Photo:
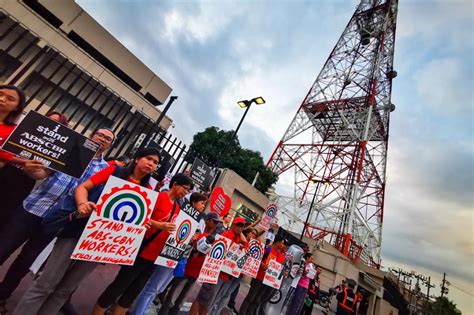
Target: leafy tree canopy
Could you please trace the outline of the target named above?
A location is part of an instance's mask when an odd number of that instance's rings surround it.
[[[193,163],[195,156],[202,160],[207,164],[211,166],[216,166],[224,168],[228,168],[234,171],[250,183],[252,182],[258,171],[260,174],[255,186],[258,190],[264,193],[278,180],[278,176],[274,173],[266,168],[260,152],[242,148],[237,137],[232,138],[234,130],[225,131],[213,126],[207,128],[202,132],[195,134],[189,152],[186,157],[186,161]]]
[[[426,303],[423,310],[423,314],[450,315],[462,315],[461,311],[457,308],[455,303],[454,303],[446,297],[437,297],[435,301]]]

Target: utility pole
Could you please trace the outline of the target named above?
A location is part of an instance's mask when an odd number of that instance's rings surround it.
[[[444,294],[448,295],[449,290],[448,286],[450,285],[449,281],[446,280],[446,273],[443,274],[443,279],[441,285],[441,299],[444,295]]]

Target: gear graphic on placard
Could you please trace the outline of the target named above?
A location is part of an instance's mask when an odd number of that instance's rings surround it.
[[[127,223],[138,225],[144,225],[151,211],[150,207],[151,203],[146,193],[140,189],[140,186],[133,186],[126,184],[120,187],[113,187],[109,193],[103,195],[100,200],[97,207],[97,212],[99,216],[116,221],[121,221]]]

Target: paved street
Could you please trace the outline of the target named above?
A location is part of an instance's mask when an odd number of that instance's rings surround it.
[[[112,280],[120,267],[116,266],[110,265],[101,265],[93,272],[91,276],[84,280],[73,296],[72,302],[77,311],[81,314],[90,314],[91,309],[97,298]],[[23,280],[20,285],[9,300],[7,307],[11,312],[33,280],[32,274],[28,274]],[[188,301],[182,309],[182,314],[186,314],[192,301],[194,300],[199,290],[199,286],[195,286],[188,298]],[[239,293],[237,297],[237,307],[239,310],[241,304],[250,287],[246,284],[241,285]],[[8,268],[18,253],[17,250],[4,265],[0,267],[0,275],[2,279]],[[149,310],[147,315],[153,315],[157,314],[157,310],[155,306]],[[321,315],[324,313],[317,307],[315,307],[312,314],[317,315]],[[230,315],[231,313],[225,310],[221,315]]]

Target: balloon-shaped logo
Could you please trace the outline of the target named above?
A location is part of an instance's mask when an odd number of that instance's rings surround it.
[[[150,200],[148,200],[147,195],[144,191],[141,191],[139,186],[123,185],[125,186],[112,188],[110,193],[103,195],[101,201],[98,205],[97,210],[99,216],[116,221],[120,221],[131,224],[142,225],[146,222],[149,212],[151,212],[150,205]]]
[[[220,218],[226,215],[229,211],[231,207],[231,199],[224,191],[220,186],[217,186],[213,191],[210,198],[210,211],[212,212],[216,212]]]
[[[219,260],[223,259],[226,251],[226,246],[225,242],[221,241],[217,241],[213,246],[210,253],[210,257],[215,259]]]
[[[178,244],[183,242],[187,240],[191,233],[191,221],[189,220],[185,220],[177,227],[176,232],[176,241]]]

